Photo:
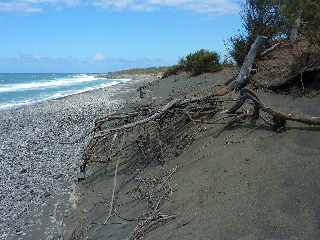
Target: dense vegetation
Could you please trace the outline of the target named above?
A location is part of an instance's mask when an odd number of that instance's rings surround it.
[[[293,32],[292,30],[295,26],[299,30],[299,34],[303,36],[312,47],[317,48],[320,52],[320,5],[319,0],[247,0],[243,3],[241,12],[243,27],[243,31],[229,39],[227,48],[229,56],[239,65],[241,66],[252,44],[258,35],[263,35],[269,39],[265,47],[271,46],[275,41],[284,40],[290,40]],[[177,65],[167,68],[163,76],[166,77],[182,72],[187,72],[194,76],[206,72],[212,72],[221,69],[220,57],[216,52],[212,52],[202,49],[194,53],[192,53],[181,59]]]
[[[299,21],[299,31],[308,41],[312,45],[320,48],[320,5],[318,0],[246,0],[242,8],[243,31],[239,34],[230,38],[228,50],[231,57],[236,61],[238,65],[242,64],[247,53],[251,45],[257,36],[258,35],[263,35],[268,37],[270,46],[274,40],[289,39],[292,27]]]
[[[168,70],[171,67],[162,66],[164,67],[154,67],[142,68],[138,68],[123,70],[112,73],[114,74],[152,74],[156,75],[164,72]]]
[[[171,67],[164,73],[163,77],[168,77],[168,76],[176,74],[180,72],[187,72],[194,76],[207,72],[213,72],[217,71],[221,69],[220,58],[219,54],[213,51],[205,50],[206,49],[202,49],[200,50],[189,54],[181,59],[177,65]]]
[[[284,14],[290,26],[294,24],[297,18],[301,17],[300,22],[301,20],[301,26],[300,31],[303,36],[307,39],[312,46],[317,47],[319,51],[320,49],[320,4],[319,0],[284,0],[282,7],[282,14]]]

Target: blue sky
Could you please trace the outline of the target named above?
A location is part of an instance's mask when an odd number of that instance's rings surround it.
[[[181,56],[201,48],[215,50],[222,54],[224,53],[224,40],[233,35],[241,27],[238,0],[0,0],[0,72],[104,72],[136,67],[158,66],[174,64]]]

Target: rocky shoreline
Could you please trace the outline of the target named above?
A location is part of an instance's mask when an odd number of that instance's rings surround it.
[[[129,101],[134,101],[138,96],[136,89],[142,84],[153,80],[151,75],[142,77],[133,77],[133,81],[115,86],[53,100],[17,109],[2,111],[0,117],[0,157],[1,161],[0,172],[0,210],[2,214],[0,224],[0,239],[56,239],[59,233],[59,227],[64,215],[68,214],[70,205],[67,201],[70,197],[77,167],[85,141],[80,141],[70,145],[92,127],[94,119],[102,114],[112,111]]]

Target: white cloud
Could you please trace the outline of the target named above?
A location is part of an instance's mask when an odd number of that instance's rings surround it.
[[[0,2],[0,12],[20,12],[31,13],[40,12],[43,10],[40,8],[36,7],[31,4],[24,2],[10,2],[12,3],[4,2]]]
[[[235,13],[239,11],[239,6],[238,1],[232,0],[96,0],[94,5],[104,8],[130,9],[137,10],[149,10],[156,9],[164,7],[170,7],[179,8],[199,13],[212,14],[220,14]]]
[[[42,12],[45,8],[49,6],[60,7],[74,7],[80,4],[82,0],[13,0],[9,2],[5,0],[0,0],[0,12],[14,12],[31,13],[35,13]]]
[[[94,57],[93,56],[93,61],[97,62],[102,61],[103,61],[107,58],[106,57],[103,53],[96,53]]]
[[[217,14],[224,14],[235,13],[239,11],[239,0],[13,0],[9,2],[4,0],[0,0],[0,12],[22,12],[29,13],[42,12],[46,8],[52,6],[57,8],[70,7],[76,7],[80,5],[89,5],[101,8],[110,9],[117,9],[119,10],[124,9],[146,11],[163,8],[175,8],[182,9],[198,13],[208,14],[212,15]]]

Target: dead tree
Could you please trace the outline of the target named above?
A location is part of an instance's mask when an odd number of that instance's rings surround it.
[[[274,130],[278,131],[282,131],[286,129],[286,122],[291,121],[309,125],[315,125],[320,126],[320,117],[312,117],[290,113],[283,113],[265,105],[259,98],[256,93],[245,87],[248,85],[253,65],[263,46],[266,41],[266,37],[262,36],[258,36],[251,48],[238,75],[226,84],[224,93],[214,93],[210,95],[198,98],[182,99],[173,99],[163,106],[159,108],[143,107],[130,111],[110,114],[99,119],[95,122],[95,128],[87,135],[91,138],[85,151],[83,161],[80,169],[85,175],[85,170],[88,165],[92,163],[109,164],[113,162],[115,166],[114,181],[109,211],[108,215],[104,223],[107,224],[110,220],[112,216],[117,215],[115,202],[117,189],[117,176],[123,161],[120,162],[116,157],[119,152],[124,153],[133,145],[139,147],[142,154],[142,158],[147,158],[144,146],[140,147],[137,135],[146,135],[147,142],[152,142],[152,137],[158,141],[159,148],[150,150],[162,152],[162,147],[166,142],[171,150],[173,148],[172,138],[178,139],[181,135],[187,133],[187,127],[196,126],[200,124],[223,124],[225,127],[241,123],[248,120],[254,124],[259,118]],[[150,210],[143,220],[141,220],[128,239],[137,240],[143,239],[145,234],[161,224],[166,223],[177,217],[174,215],[166,215],[161,213],[159,208],[161,200],[165,197],[161,196],[160,198],[156,197],[152,202]],[[153,190],[171,189],[169,187],[164,187],[177,169],[176,167],[156,185],[152,186],[145,196],[157,196]],[[280,45],[275,45],[261,54],[266,55]],[[233,92],[237,93],[235,97],[226,97],[225,94]],[[117,144],[118,136],[122,136],[122,140]],[[128,161],[132,161],[132,154],[129,154]],[[100,150],[104,158],[99,159]],[[137,131],[130,136],[130,131]],[[160,134],[165,137],[160,139]],[[154,183],[158,181],[151,180]]]
[[[233,91],[239,92],[238,91],[240,90],[248,84],[250,80],[250,76],[252,72],[254,63],[262,48],[266,42],[267,41],[267,37],[259,35],[251,46],[249,51],[240,70],[239,74],[226,82],[224,87],[217,89],[214,93],[214,95],[219,96],[224,96],[229,93]],[[274,50],[277,46],[272,49],[268,49],[262,53],[262,55],[266,55],[270,52]]]
[[[302,20],[302,10],[301,10],[298,12],[298,16],[295,21],[291,29],[289,39],[290,39],[290,43],[293,44],[295,43],[298,38],[299,34],[299,30],[301,26]]]
[[[247,85],[250,79],[250,75],[252,70],[252,67],[255,61],[257,56],[261,50],[262,46],[266,43],[267,37],[263,36],[258,36],[255,41],[252,45],[246,57],[238,75],[236,79],[231,83],[230,88],[230,89],[238,91]]]
[[[252,90],[245,88],[249,81],[252,68],[255,60],[266,40],[265,36],[258,36],[256,40],[253,44],[238,75],[234,80],[230,82],[226,92],[233,90],[239,93],[233,98],[223,96],[227,94],[214,94],[200,98],[184,99],[176,99],[172,100],[160,109],[143,108],[130,112],[109,115],[97,120],[95,129],[90,133],[91,139],[85,153],[82,170],[91,162],[109,163],[114,155],[114,153],[109,153],[109,156],[103,156],[105,160],[95,160],[99,151],[99,145],[103,152],[105,147],[113,144],[112,137],[116,134],[120,135],[136,129],[141,132],[139,129],[149,127],[146,131],[150,136],[150,132],[159,132],[153,136],[159,143],[160,148],[156,151],[161,151],[161,147],[167,139],[159,139],[159,133],[164,131],[167,125],[171,127],[163,134],[167,137],[176,138],[186,131],[182,128],[191,122],[198,124],[212,124],[221,123],[221,119],[226,124],[241,122],[246,119],[259,118],[261,113],[269,115],[271,119],[269,124],[276,130],[283,129],[287,121],[292,121],[310,125],[320,125],[320,117],[310,117],[299,115],[283,113],[275,110],[265,105]],[[252,113],[242,110],[242,106],[246,104],[252,107]],[[138,139],[135,143],[133,140],[131,144],[138,144]],[[145,155],[144,151],[142,146],[141,152]],[[128,148],[125,144],[124,149]],[[152,126],[157,125],[157,127]]]

